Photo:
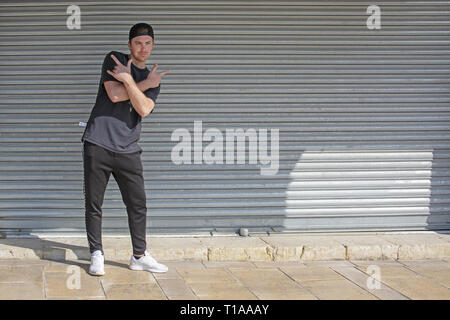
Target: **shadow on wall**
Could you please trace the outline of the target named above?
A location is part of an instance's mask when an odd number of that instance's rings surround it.
[[[447,150],[434,150],[433,152],[432,168],[431,173],[429,211],[426,222],[426,229],[449,234],[450,230],[450,171],[447,166],[450,162],[450,152]]]

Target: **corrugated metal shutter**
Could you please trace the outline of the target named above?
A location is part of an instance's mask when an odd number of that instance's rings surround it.
[[[24,3],[8,1],[0,3],[0,85],[0,229],[7,233],[84,233],[84,208],[80,138],[84,129],[77,124],[87,120],[95,99],[103,57],[110,50],[127,51],[127,35],[131,24],[141,21],[151,23],[155,29],[156,45],[149,63],[158,62],[161,70],[169,68],[173,71],[165,76],[155,112],[144,121],[141,140],[148,200],[148,232],[179,233],[219,231],[229,232],[245,226],[252,231],[400,230],[449,229],[450,161],[450,3],[446,1],[382,1],[377,3],[381,10],[381,30],[369,30],[366,25],[368,1],[188,1],[76,2],[81,10],[81,30],[69,30],[66,25],[68,3],[31,1]],[[176,128],[185,128],[193,134],[194,122],[202,120],[203,131],[214,127],[225,136],[226,129],[279,129],[279,169],[277,175],[261,175],[260,164],[173,164],[170,152],[177,143],[170,139]],[[105,197],[103,229],[105,233],[128,233],[126,213],[116,182],[111,178]]]

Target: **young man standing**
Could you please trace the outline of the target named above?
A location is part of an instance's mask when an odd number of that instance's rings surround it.
[[[146,60],[150,57],[154,44],[154,36],[152,27],[145,23],[139,23],[130,28],[128,46],[131,54],[125,54],[115,51],[108,53],[104,59],[97,97],[81,141],[84,142],[83,154],[84,172],[85,218],[87,235],[91,256],[90,275],[104,275],[104,259],[101,235],[102,207],[106,186],[112,173],[119,186],[123,200],[126,206],[133,250],[129,267],[133,270],[145,270],[153,272],[166,272],[168,267],[157,262],[146,250],[146,198],[141,157],[142,150],[137,143],[140,137],[142,117],[146,117],[153,111],[160,88],[161,77],[171,71],[156,72],[157,64],[149,71],[146,67]]]

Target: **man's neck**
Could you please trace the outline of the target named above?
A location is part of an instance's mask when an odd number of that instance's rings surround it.
[[[136,61],[132,55],[130,53],[129,56],[128,54],[129,58],[130,59],[132,60],[132,64],[133,64],[137,67],[141,69],[145,69],[146,65],[145,62],[140,62]]]

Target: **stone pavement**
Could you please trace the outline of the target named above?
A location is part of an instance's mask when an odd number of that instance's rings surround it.
[[[76,260],[54,261],[42,259],[0,259],[0,300],[13,299],[94,299],[173,300],[177,299],[190,300],[241,300],[315,300],[320,299],[331,300],[363,300],[450,299],[450,262],[445,260],[387,260],[289,261],[275,262],[259,261],[230,262],[192,261],[165,262],[169,267],[169,272],[162,274],[155,274],[144,271],[133,271],[128,269],[128,261],[120,260],[105,260],[106,275],[101,277],[90,276],[87,272],[89,264],[89,260]]]
[[[131,237],[103,237],[106,276],[94,277],[87,273],[90,261],[86,237],[8,238],[0,240],[0,299],[179,299],[196,300],[209,299],[232,300],[243,299],[247,300],[354,299],[450,299],[450,234],[431,232],[405,233],[276,234],[244,237],[234,236],[148,237],[148,249],[155,258],[169,266],[169,273],[155,274],[143,271],[132,271],[128,269],[128,260],[131,254]]]

